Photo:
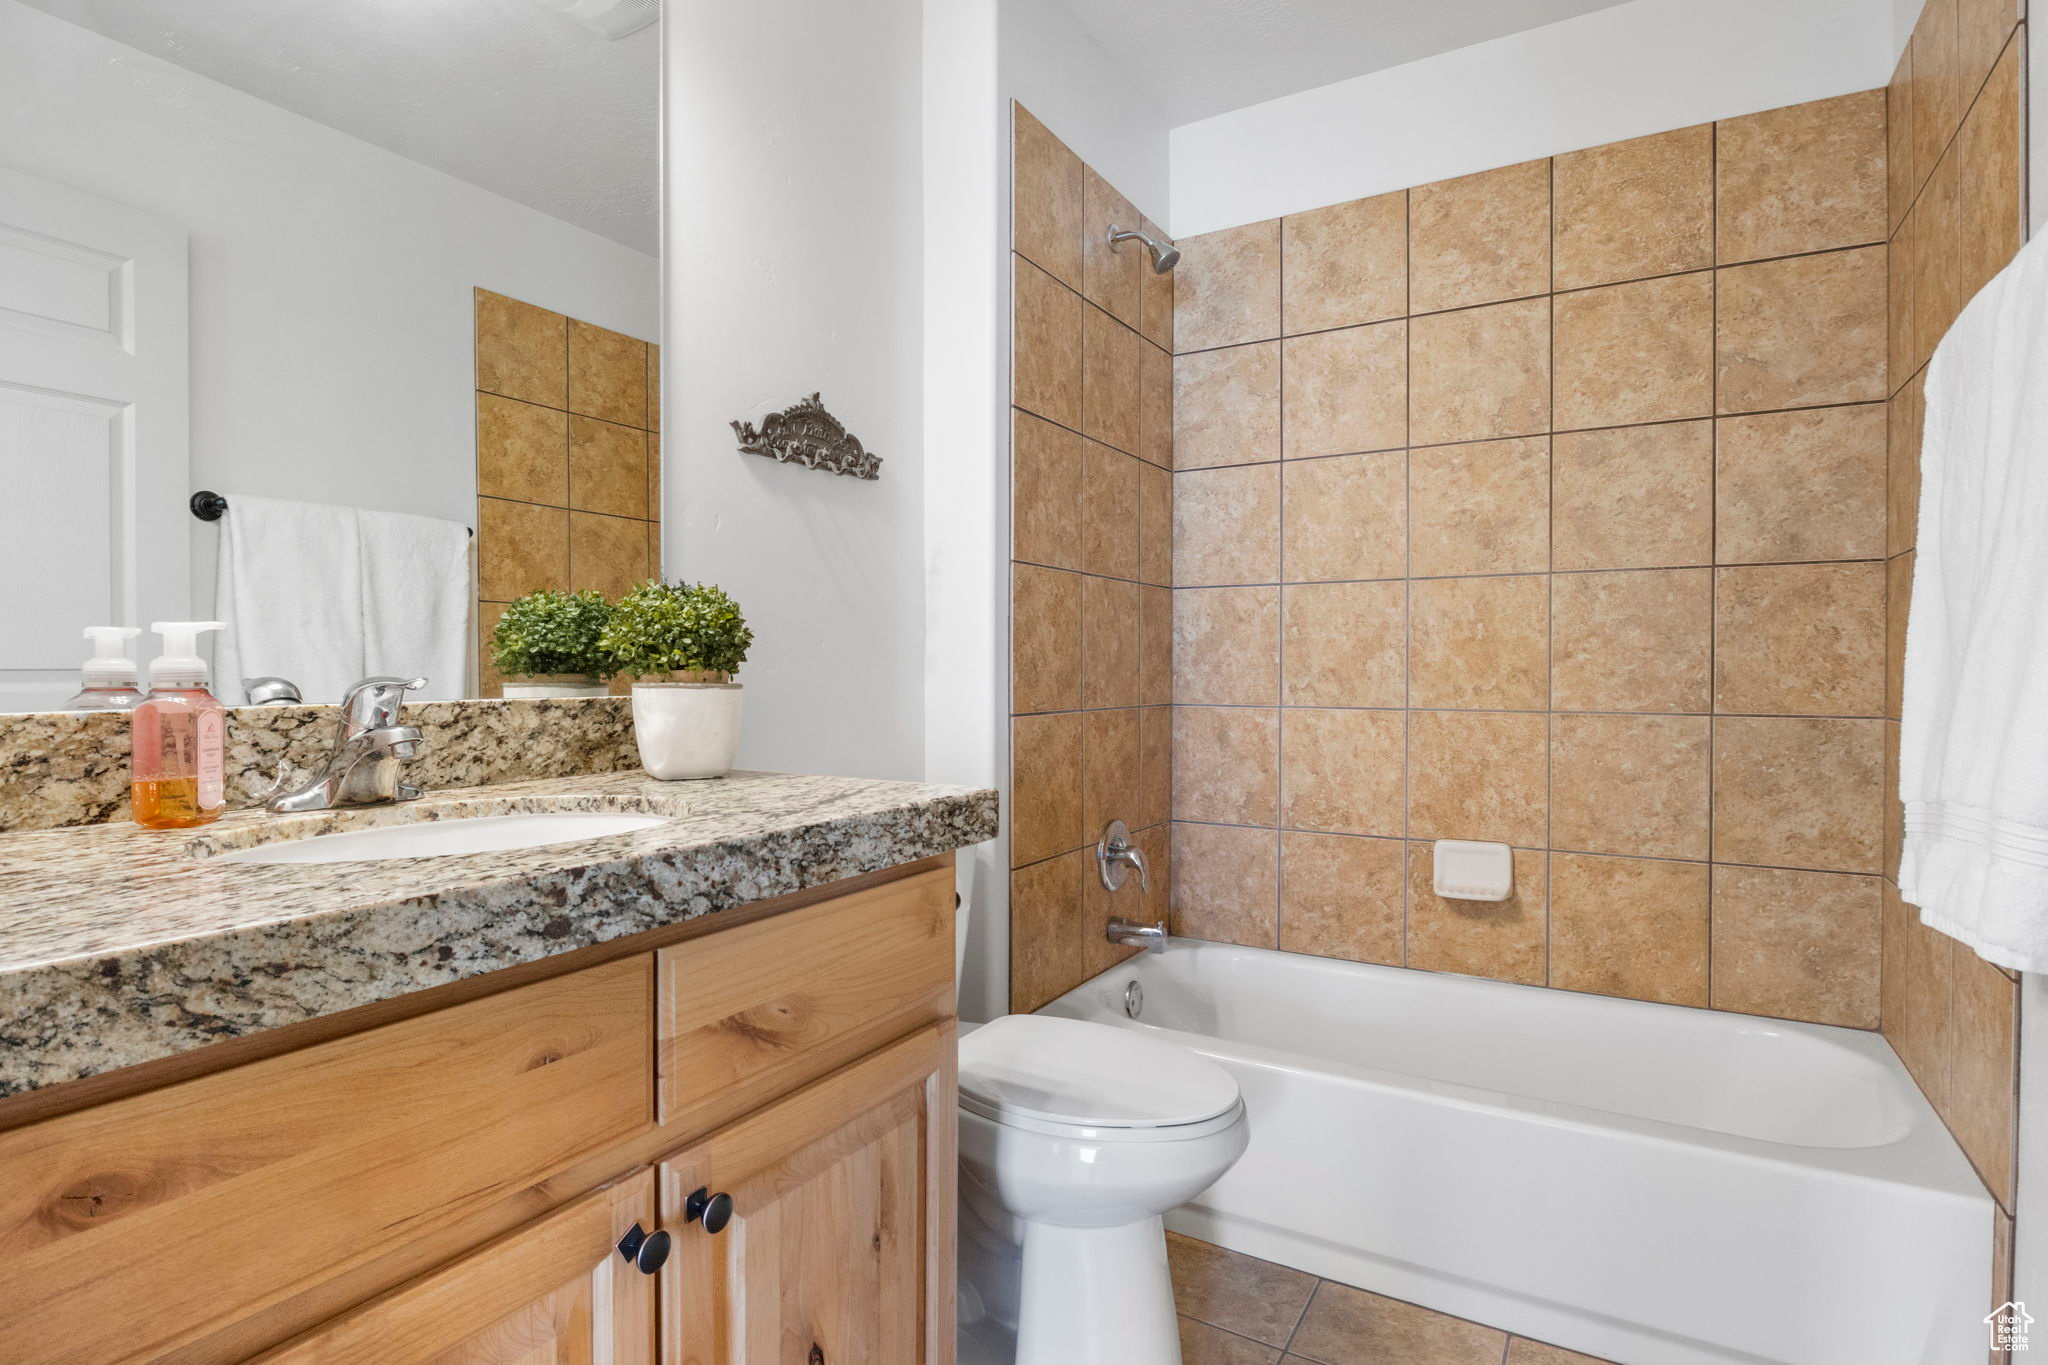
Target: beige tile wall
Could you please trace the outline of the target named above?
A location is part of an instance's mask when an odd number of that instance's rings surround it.
[[[1918,453],[1926,361],[1960,308],[2019,249],[2024,223],[2022,90],[2026,36],[2016,0],[1928,0],[1887,94],[1890,112],[1889,219],[1891,230],[1889,323],[1891,458],[1888,484],[1886,754],[1888,795],[1884,853],[1883,1022],[1885,1033],[1970,1157],[2001,1206],[1994,1304],[2007,1297],[2013,1208],[2017,1079],[2017,988],[2015,979],[1947,937],[1922,926],[1895,886],[1902,813],[1888,791],[1896,789],[1899,691],[1919,489]]]
[[[659,346],[478,288],[476,302],[478,542],[481,695],[499,696],[500,680],[490,665],[487,642],[506,603],[536,589],[598,590],[615,597],[660,572]]]
[[[1173,920],[1178,933],[1323,955],[1870,1028],[1879,1023],[1885,748],[1887,338],[1886,93],[1873,91],[1547,158],[1186,240],[1176,281],[1173,578]],[[1443,900],[1432,894],[1430,839],[1495,839],[1516,847],[1516,893],[1498,905]]]
[[[1172,387],[1173,290],[1170,279],[1153,274],[1140,247],[1109,252],[1105,232],[1111,223],[1159,233],[1148,219],[1020,106],[1015,109],[1014,178],[1011,908],[1011,1009],[1030,1011],[1127,955],[1102,937],[1110,914],[1149,921],[1166,918],[1171,747]],[[1153,868],[1154,890],[1147,896],[1132,879],[1112,900],[1096,876],[1094,845],[1110,819],[1124,819]]]

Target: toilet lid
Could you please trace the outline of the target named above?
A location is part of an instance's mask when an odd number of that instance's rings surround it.
[[[959,1087],[963,1104],[997,1121],[1012,1116],[1067,1125],[1114,1128],[1150,1128],[1202,1123],[1232,1110],[1240,1098],[1237,1083],[1222,1067],[1180,1046],[1110,1025],[1046,1016],[1012,1014],[976,1030],[961,1040]]]

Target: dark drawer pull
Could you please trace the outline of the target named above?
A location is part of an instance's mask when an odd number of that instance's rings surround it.
[[[670,1235],[665,1229],[646,1234],[637,1221],[615,1246],[623,1258],[644,1274],[651,1275],[657,1272],[666,1261],[671,1245]]]
[[[706,1232],[713,1234],[721,1233],[729,1224],[734,1212],[733,1198],[727,1193],[712,1194],[705,1188],[700,1188],[687,1196],[685,1204],[685,1220],[689,1222],[701,1221]]]

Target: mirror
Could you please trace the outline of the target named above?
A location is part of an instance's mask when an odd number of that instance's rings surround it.
[[[0,487],[7,489],[0,562],[10,605],[0,630],[0,710],[60,709],[78,689],[87,626],[143,627],[129,647],[142,669],[160,648],[151,621],[222,619],[213,686],[224,703],[244,703],[243,678],[288,678],[307,701],[333,702],[356,676],[427,675],[421,699],[500,694],[485,641],[506,603],[536,589],[623,591],[659,572],[659,33],[651,0],[0,0]]]

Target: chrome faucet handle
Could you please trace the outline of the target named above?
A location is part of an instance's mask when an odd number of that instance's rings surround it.
[[[1138,871],[1141,890],[1147,892],[1151,889],[1148,864],[1140,851],[1133,846],[1127,826],[1120,820],[1113,820],[1106,828],[1097,848],[1099,872],[1103,886],[1114,893],[1125,884],[1128,868]]]
[[[377,676],[360,680],[347,689],[341,701],[332,748],[318,769],[298,788],[272,796],[266,807],[273,812],[299,812],[416,799],[422,794],[419,786],[399,780],[400,766],[416,758],[426,742],[418,727],[399,723],[407,692],[424,686],[427,679]]]
[[[406,692],[424,687],[428,681],[425,677],[403,678],[392,676],[373,676],[354,683],[344,693],[341,703],[344,737],[395,726],[403,706]]]
[[[359,731],[338,742],[320,767],[301,787],[274,795],[265,805],[271,812],[292,813],[417,799],[422,793],[419,787],[398,778],[401,765],[417,757],[425,741],[417,727],[397,724]]]

